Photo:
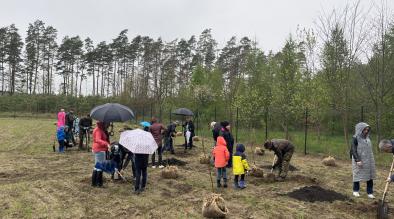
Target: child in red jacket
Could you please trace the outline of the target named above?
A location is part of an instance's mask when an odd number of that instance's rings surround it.
[[[217,139],[217,143],[215,147],[212,152],[215,162],[214,160],[215,167],[217,170],[217,187],[220,188],[221,186],[221,178],[223,178],[224,185],[222,186],[227,189],[227,178],[226,167],[230,158],[230,154],[227,148],[225,139],[221,136],[220,135]]]

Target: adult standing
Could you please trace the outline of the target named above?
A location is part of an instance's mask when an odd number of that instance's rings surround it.
[[[353,194],[356,198],[360,196],[359,192],[360,188],[360,181],[365,181],[367,184],[367,190],[368,198],[374,199],[373,190],[373,180],[376,176],[375,163],[372,147],[372,144],[369,136],[370,132],[370,127],[367,123],[361,122],[355,126],[355,133],[352,139],[350,152],[352,160],[353,184]]]
[[[89,114],[81,119],[80,118],[79,125],[79,130],[80,128],[79,137],[79,148],[82,149],[83,142],[83,138],[88,136],[84,136],[86,135],[86,131],[89,132],[92,126],[92,117],[91,119],[90,114]]]
[[[76,145],[75,139],[73,134],[74,126],[74,122],[75,118],[74,111],[71,109],[66,115],[66,117],[65,117],[67,129],[66,129],[68,133],[67,134],[68,137],[71,138],[73,145]]]
[[[214,146],[216,145],[217,139],[220,135],[221,126],[220,123],[216,122],[211,122],[210,127],[211,125],[213,139],[214,141]]]
[[[170,154],[175,154],[173,144],[173,137],[177,136],[176,135],[176,126],[177,126],[176,122],[171,122],[167,127],[167,129],[164,136],[166,138],[164,139],[165,143],[164,150],[170,151],[172,153]]]
[[[163,125],[157,121],[157,118],[153,117],[152,116],[151,125],[149,128],[149,132],[150,131],[158,146],[158,148],[156,152],[152,155],[152,168],[156,168],[155,156],[157,152],[158,154],[158,162],[159,168],[164,168],[164,166],[162,164],[162,134],[166,129]]]
[[[184,126],[185,126],[185,130],[184,134],[186,143],[185,146],[185,151],[186,151],[188,147],[191,151],[193,144],[193,138],[195,135],[195,129],[194,124],[191,118],[188,118]]]
[[[64,109],[61,109],[59,113],[58,111],[57,118],[57,128],[64,127],[66,124],[65,125],[66,121],[66,114]]]
[[[265,148],[273,151],[277,158],[276,162],[272,167],[274,170],[277,166],[279,169],[277,180],[279,181],[283,181],[286,177],[289,169],[290,161],[295,150],[295,146],[289,141],[285,139],[273,139],[265,142],[264,145]]]
[[[148,154],[141,154],[135,153],[134,155],[136,172],[135,191],[136,194],[140,194],[139,193],[144,191],[145,189],[146,184],[147,180],[147,171],[149,156]]]
[[[106,153],[109,149],[110,145],[108,137],[106,133],[106,125],[102,122],[97,122],[97,125],[93,132],[93,143],[92,150],[94,155],[95,161],[95,166],[96,166],[97,163],[101,163],[105,161]],[[95,186],[102,187],[103,183],[102,176],[103,172],[102,170],[95,167],[92,175],[92,186]]]
[[[221,122],[221,133],[226,142],[228,151],[229,151],[230,155],[230,157],[232,158],[233,155],[233,153],[234,139],[231,132],[231,126],[229,122],[228,121],[225,121]],[[228,168],[231,168],[232,166],[232,160],[230,159],[227,165]]]

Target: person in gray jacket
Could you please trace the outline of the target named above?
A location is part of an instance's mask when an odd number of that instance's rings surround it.
[[[353,194],[356,198],[360,196],[359,192],[360,188],[360,181],[365,181],[367,184],[367,190],[368,198],[374,198],[373,191],[373,180],[376,176],[374,154],[373,156],[372,145],[369,135],[370,133],[370,127],[367,123],[361,122],[355,126],[355,134],[353,137],[351,144],[351,150],[350,152],[352,160],[353,184]]]

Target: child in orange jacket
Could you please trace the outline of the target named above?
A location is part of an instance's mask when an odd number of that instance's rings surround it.
[[[223,187],[227,189],[227,178],[226,167],[230,158],[230,154],[227,148],[225,139],[221,136],[220,135],[217,139],[217,143],[215,147],[212,152],[215,162],[214,160],[215,167],[217,170],[217,187],[220,188],[221,186],[221,178],[223,178]]]

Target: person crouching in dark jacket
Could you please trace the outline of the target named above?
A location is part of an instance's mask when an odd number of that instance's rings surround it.
[[[271,150],[276,154],[277,160],[275,164],[271,167],[274,169],[278,166],[279,170],[277,181],[283,181],[286,177],[288,172],[290,161],[294,152],[295,148],[293,144],[289,141],[284,139],[273,139],[265,142],[264,145],[265,148]]]

